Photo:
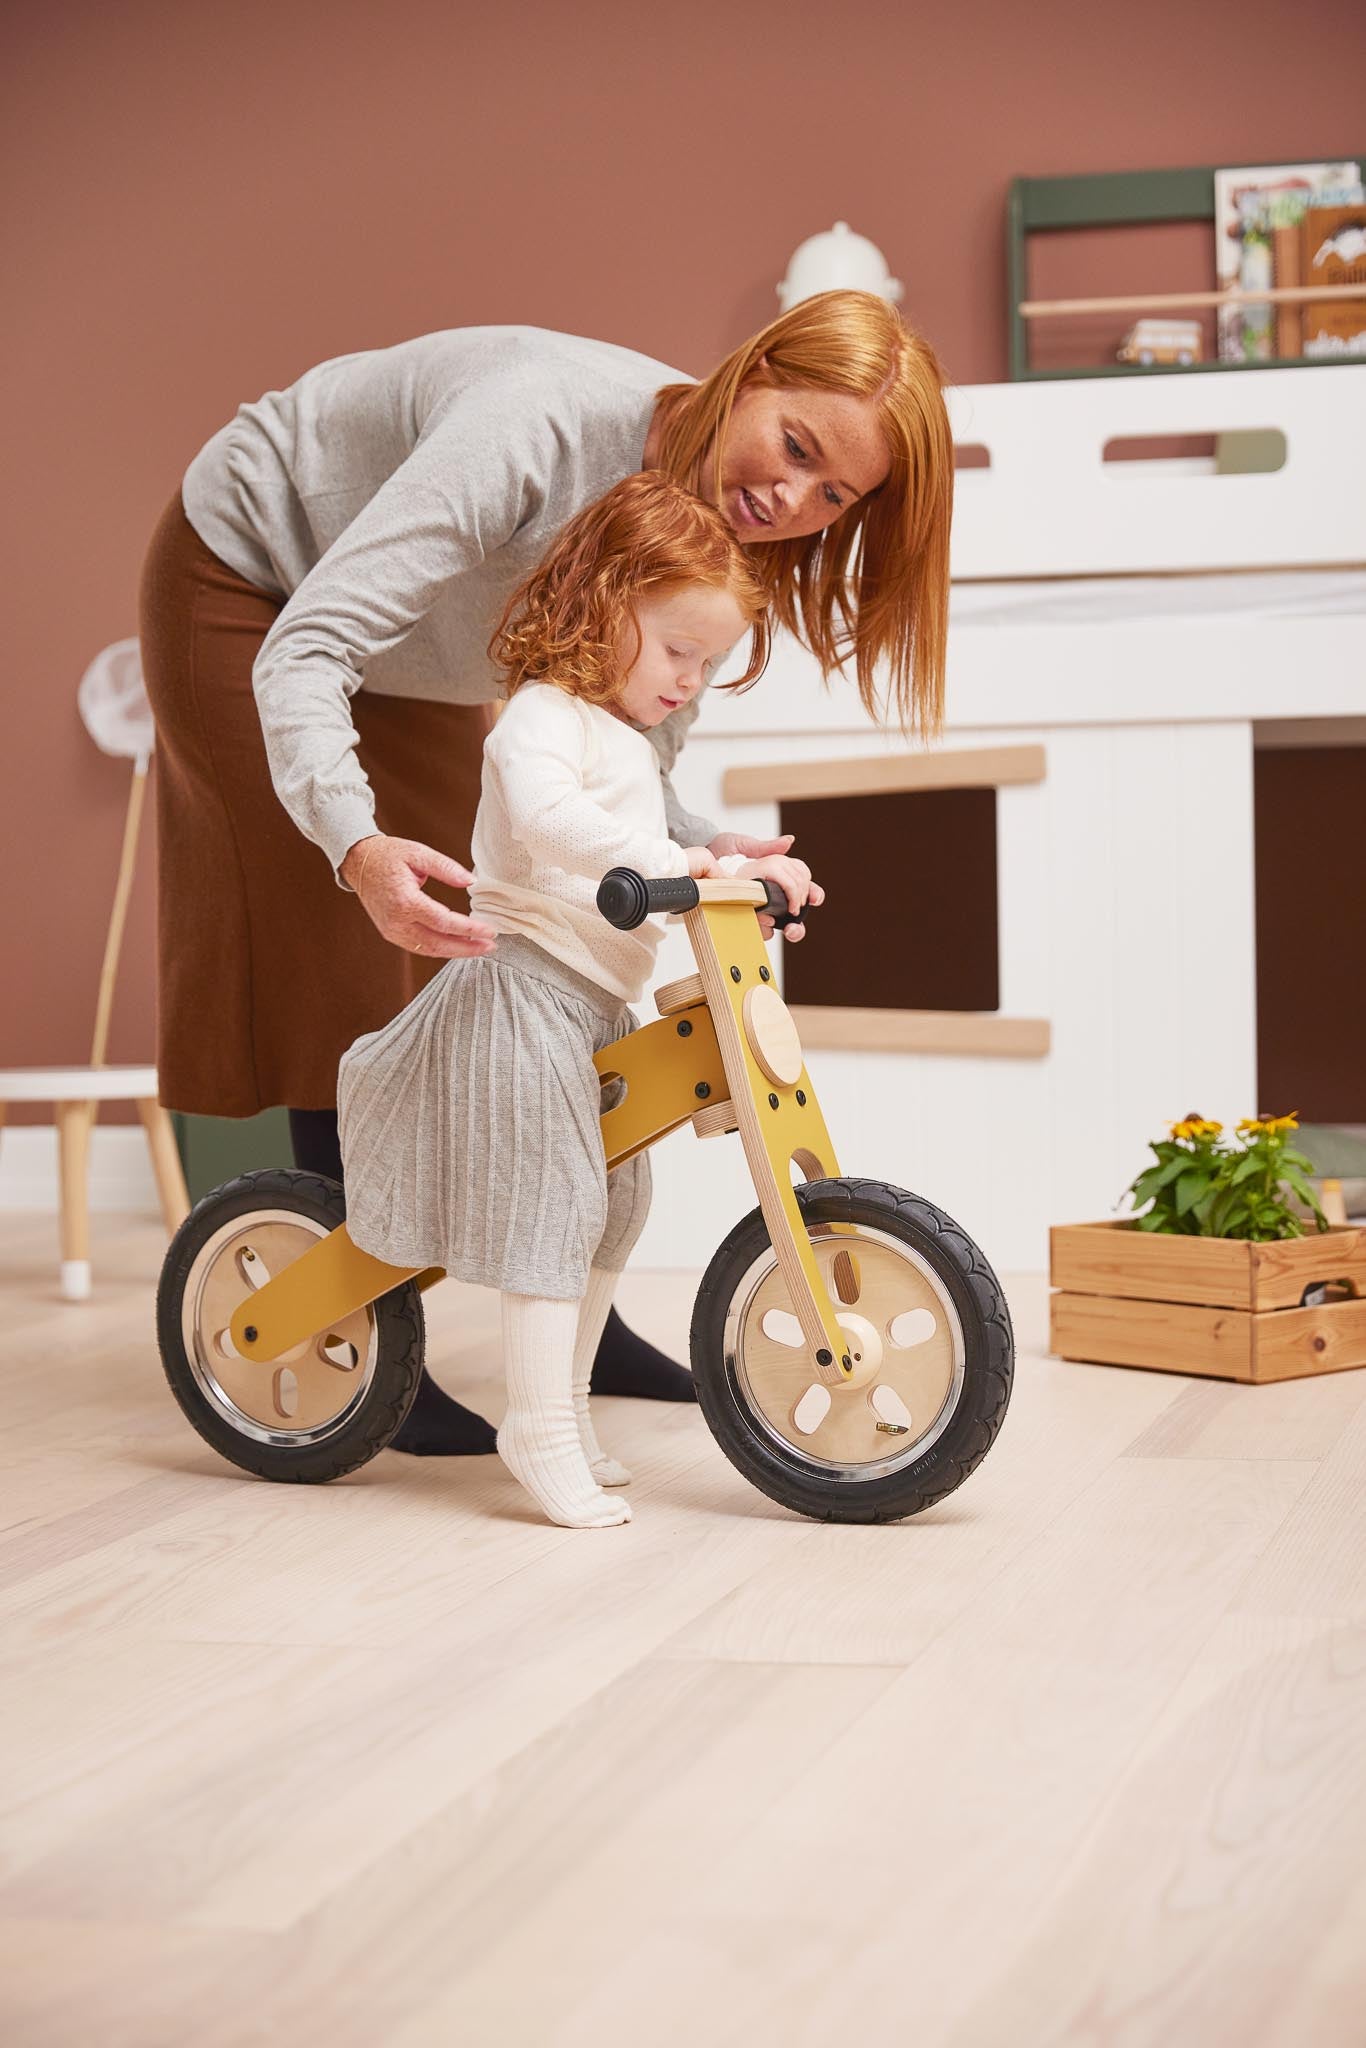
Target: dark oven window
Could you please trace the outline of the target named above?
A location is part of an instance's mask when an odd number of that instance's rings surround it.
[[[780,807],[780,831],[795,833],[794,850],[828,892],[828,906],[809,911],[804,941],[783,948],[783,975],[786,1000],[798,1005],[991,1012],[999,1009],[996,789],[935,790],[786,801]]]

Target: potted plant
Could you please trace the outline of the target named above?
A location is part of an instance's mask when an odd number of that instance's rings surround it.
[[[1192,1114],[1169,1127],[1169,1138],[1152,1143],[1153,1161],[1127,1189],[1135,1213],[1112,1222],[1057,1226],[1050,1232],[1051,1349],[1068,1360],[1143,1366],[1257,1382],[1366,1365],[1366,1230],[1329,1224],[1309,1182],[1310,1162],[1292,1143],[1299,1119],[1293,1115],[1243,1119],[1230,1141],[1219,1123]]]

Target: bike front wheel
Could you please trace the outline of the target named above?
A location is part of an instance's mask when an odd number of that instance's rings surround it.
[[[927,1509],[963,1484],[991,1448],[1006,1412],[1013,1378],[1014,1337],[1003,1292],[982,1252],[956,1222],[919,1196],[873,1180],[844,1178],[806,1182],[794,1190],[817,1264],[835,1306],[855,1370],[838,1388],[817,1380],[761,1210],[755,1209],[735,1227],[712,1259],[699,1289],[691,1330],[691,1358],[699,1403],[721,1447],[740,1472],[771,1499],[815,1519],[869,1523],[903,1519]]]

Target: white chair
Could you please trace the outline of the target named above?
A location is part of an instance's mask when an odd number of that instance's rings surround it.
[[[88,1066],[0,1070],[0,1127],[12,1102],[53,1102],[58,1135],[62,1295],[69,1300],[85,1299],[90,1293],[88,1174],[90,1137],[101,1101],[135,1100],[147,1135],[164,1224],[171,1233],[189,1212],[188,1193],[170,1118],[157,1099],[157,1078],[154,1066],[106,1066],[105,1056],[115,980],[132,880],[154,728],[143,685],[138,642],[134,638],[108,646],[89,667],[77,692],[80,711],[88,730],[102,750],[134,760],[118,875],[100,979],[91,1058]]]

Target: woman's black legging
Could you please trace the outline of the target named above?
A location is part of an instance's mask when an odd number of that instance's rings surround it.
[[[340,1149],[337,1111],[333,1109],[291,1109],[287,1111],[295,1166],[300,1170],[314,1172],[343,1183],[343,1169]]]

